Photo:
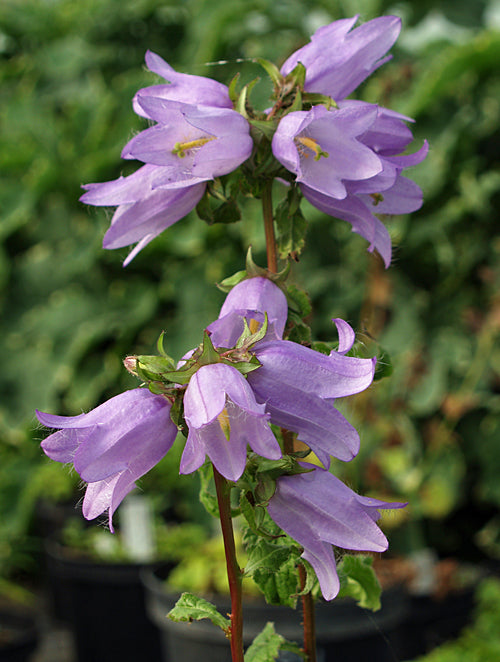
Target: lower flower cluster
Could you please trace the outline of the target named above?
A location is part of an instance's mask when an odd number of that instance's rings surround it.
[[[179,468],[181,473],[195,472],[209,459],[220,474],[230,481],[237,482],[245,472],[249,447],[253,454],[271,460],[281,460],[283,451],[270,425],[274,424],[294,434],[316,457],[316,465],[297,463],[295,472],[285,472],[276,479],[276,488],[266,503],[270,517],[303,548],[303,557],[315,570],[324,598],[330,600],[338,594],[339,584],[332,545],[351,550],[384,551],[389,544],[376,523],[382,508],[398,508],[402,506],[359,496],[328,471],[332,456],[344,461],[350,461],[359,451],[359,436],[355,429],[334,406],[335,399],[358,393],[369,387],[374,378],[375,360],[346,356],[354,341],[354,332],[345,321],[334,319],[339,337],[338,348],[327,355],[283,338],[288,312],[287,298],[280,287],[267,278],[258,276],[243,280],[230,291],[217,319],[207,329],[211,345],[200,357],[193,351],[183,362],[186,379],[178,384],[175,380],[183,369],[173,373],[162,393],[139,387],[121,394],[86,414],[67,418],[37,411],[39,422],[57,430],[42,442],[43,451],[53,460],[72,464],[87,486],[83,507],[83,515],[90,520],[108,510],[109,524],[113,530],[112,516],[120,502],[135,486],[135,481],[157,464],[173,445],[179,429],[171,418],[173,403],[182,396],[187,437]]]

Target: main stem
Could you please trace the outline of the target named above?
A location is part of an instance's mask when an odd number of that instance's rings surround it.
[[[310,592],[302,595],[303,617],[304,638],[303,647],[305,653],[307,657],[308,662],[317,662],[316,651],[315,613],[314,606],[314,602]],[[301,591],[303,590],[306,584],[306,570],[303,564],[300,564],[298,568]]]
[[[272,179],[265,183],[264,190],[263,189],[262,201],[264,224],[267,256],[268,270],[273,273],[277,273],[278,269],[276,244],[274,228],[272,197]]]
[[[264,187],[262,198],[262,202],[267,254],[268,270],[273,273],[278,272],[276,241],[275,237],[274,226],[272,196],[272,179]],[[302,596],[304,637],[304,652],[306,653],[308,662],[316,662],[316,642],[314,602],[310,592]],[[282,428],[282,434],[285,453],[290,454],[294,451],[293,435],[291,432]],[[306,569],[301,563],[298,568],[300,585],[302,591],[306,584]]]
[[[243,639],[242,589],[242,574],[237,562],[234,535],[231,515],[230,492],[230,486],[227,480],[213,467],[213,472],[218,503],[221,526],[224,544],[231,602],[230,629],[230,641],[232,662],[244,662]]]

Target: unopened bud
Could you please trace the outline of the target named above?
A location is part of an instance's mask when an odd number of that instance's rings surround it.
[[[137,363],[137,357],[135,356],[127,356],[123,361],[124,366],[129,373],[135,376],[138,376],[137,369],[136,371]]]

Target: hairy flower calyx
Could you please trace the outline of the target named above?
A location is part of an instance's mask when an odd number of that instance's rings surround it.
[[[305,158],[309,158],[309,153],[307,150],[315,154],[314,159],[315,161],[319,161],[322,157],[329,158],[329,153],[323,150],[317,141],[313,138],[305,136],[300,136],[296,138],[296,143],[298,143],[298,147],[299,151]]]
[[[172,150],[172,154],[179,156],[179,158],[184,158],[187,152],[197,149],[201,147],[210,141],[216,139],[213,137],[209,137],[205,138],[200,138],[195,140],[183,142],[176,142]]]

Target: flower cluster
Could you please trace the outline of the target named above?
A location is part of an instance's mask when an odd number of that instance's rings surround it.
[[[338,335],[338,347],[326,354],[287,338],[288,303],[282,276],[247,267],[246,277],[231,288],[217,318],[206,329],[203,343],[176,364],[169,356],[127,357],[126,367],[144,381],[142,387],[120,394],[88,413],[66,418],[37,411],[39,422],[56,430],[41,443],[45,453],[58,462],[71,463],[87,486],[82,512],[89,520],[107,511],[111,530],[114,510],[139,479],[170,450],[180,429],[187,436],[178,471],[184,474],[195,472],[209,459],[219,476],[252,490],[257,466],[272,466],[271,489],[260,501],[255,487],[252,504],[265,507],[273,521],[302,547],[302,556],[314,569],[324,597],[329,600],[338,595],[339,583],[332,544],[349,550],[384,551],[388,542],[376,523],[382,509],[403,507],[356,494],[330,472],[331,457],[350,462],[360,450],[359,434],[334,405],[336,400],[368,389],[374,378],[376,360],[349,355],[356,337],[345,320],[333,319]],[[247,87],[238,95],[235,89],[206,78],[178,73],[157,55],[147,52],[146,64],[166,82],[141,89],[132,100],[135,112],[153,124],[130,140],[121,153],[124,159],[138,159],[143,165],[133,174],[100,184],[86,184],[82,201],[92,205],[117,206],[103,243],[106,249],[134,245],[125,265],[158,234],[190,212],[206,196],[212,195],[216,181],[240,168],[246,177],[241,189],[247,194],[254,183],[257,198],[271,178],[279,178],[324,213],[346,220],[390,265],[391,243],[388,232],[376,215],[416,211],[423,200],[419,187],[403,176],[403,170],[424,160],[428,144],[411,154],[403,154],[414,138],[407,124],[411,119],[375,104],[346,99],[357,86],[388,59],[387,53],[399,35],[400,20],[390,16],[372,20],[353,30],[357,17],[337,21],[315,32],[310,42],[287,59],[280,71],[264,66],[274,81],[273,105],[260,113],[249,107]],[[302,454],[290,446],[290,435],[301,443]]]
[[[104,248],[113,249],[137,243],[123,264],[128,264],[153,238],[194,209],[206,192],[206,182],[235,171],[241,165],[250,171],[264,125],[266,135],[274,131],[270,148],[275,160],[292,174],[304,197],[322,212],[350,222],[353,230],[369,241],[369,250],[377,250],[388,267],[391,259],[391,239],[385,227],[375,214],[401,214],[417,210],[422,205],[422,193],[418,186],[401,174],[404,169],[417,164],[425,158],[428,148],[426,143],[414,154],[402,155],[414,138],[407,124],[412,119],[377,105],[346,99],[371,73],[390,58],[386,54],[398,37],[401,20],[392,16],[377,18],[353,29],[357,16],[335,22],[318,30],[307,44],[287,59],[281,69],[276,96],[278,100],[271,110],[259,113],[250,108],[246,94],[243,103],[224,85],[208,78],[178,73],[156,54],[148,52],[145,60],[148,68],[168,82],[142,89],[134,96],[134,112],[156,124],[136,135],[123,149],[122,158],[140,160],[145,164],[131,175],[100,184],[87,184],[81,200],[89,205],[118,206],[103,241]],[[292,79],[295,92],[313,100],[310,109],[301,109],[282,101]],[[305,68],[303,79],[293,74],[300,66]],[[252,120],[262,116],[260,123]]]
[[[190,473],[200,468],[208,457],[220,474],[235,483],[244,474],[248,448],[261,457],[277,461],[282,455],[282,450],[268,423],[274,423],[292,432],[314,452],[324,466],[306,475],[284,476],[278,479],[276,492],[269,502],[269,513],[278,525],[304,547],[304,557],[315,568],[325,599],[332,599],[339,589],[331,543],[351,549],[382,550],[386,538],[375,525],[373,512],[368,517],[373,526],[367,528],[367,512],[386,507],[399,507],[359,497],[327,471],[331,456],[350,461],[359,451],[359,435],[334,406],[334,400],[365,390],[373,381],[375,360],[345,356],[354,341],[354,331],[341,319],[334,320],[339,334],[339,348],[327,355],[282,338],[288,314],[284,291],[265,277],[254,277],[242,281],[231,290],[222,307],[219,318],[208,327],[214,348],[218,348],[211,363],[197,366],[183,393],[184,415],[188,433],[180,464],[180,473]],[[172,446],[178,430],[170,418],[170,400],[145,389],[136,389],[119,395],[89,413],[73,417],[63,417],[37,412],[40,423],[58,430],[41,443],[45,453],[54,460],[72,464],[83,480],[88,483],[83,509],[84,516],[90,520],[108,509],[111,528],[113,513],[120,502],[135,485],[135,481],[155,465]],[[241,358],[240,338],[245,336],[245,328],[251,333],[250,354],[258,360],[258,367],[244,376],[231,362],[231,348]],[[348,516],[355,531],[360,521],[365,522],[366,535],[338,535],[346,524],[340,524],[324,537],[319,527],[323,517],[337,519],[352,511]],[[293,501],[283,496],[289,488],[294,493],[300,516],[310,523],[297,538],[294,522]],[[325,483],[335,497],[325,500],[320,510],[305,495],[322,493]]]

